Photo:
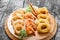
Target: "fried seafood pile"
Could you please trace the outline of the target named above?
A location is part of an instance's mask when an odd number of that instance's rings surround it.
[[[29,7],[27,11],[27,9],[23,10],[17,10],[13,12],[12,17],[12,21],[11,22],[16,35],[21,36],[19,35],[24,34],[22,37],[25,35],[31,35],[35,35],[35,31],[36,31],[40,34],[41,33],[46,33],[50,31],[50,27],[49,18],[49,13],[47,9],[48,8],[43,7],[41,8],[36,9],[38,10],[34,10],[38,13],[36,15],[38,16],[34,16],[34,15],[30,8]],[[21,30],[25,30],[23,31],[21,33]],[[25,34],[24,33],[25,31]]]

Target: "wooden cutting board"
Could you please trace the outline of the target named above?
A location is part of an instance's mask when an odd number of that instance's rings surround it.
[[[56,23],[55,24],[55,26],[53,31],[52,34],[51,32],[49,36],[41,40],[50,40],[55,34],[57,30],[57,25],[55,20],[53,16],[51,15],[50,14],[51,18],[52,20],[53,18],[52,22]],[[4,28],[6,32],[7,35],[13,40],[21,40],[15,37],[15,36],[11,34],[7,26],[7,18],[4,24]],[[53,21],[53,20],[54,20],[55,21]]]

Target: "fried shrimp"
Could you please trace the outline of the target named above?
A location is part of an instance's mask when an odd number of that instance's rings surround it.
[[[31,12],[27,12],[25,15],[25,19],[36,19],[36,18]]]
[[[40,23],[37,28],[37,31],[40,33],[46,33],[50,31],[50,24],[48,23]]]
[[[32,34],[33,33],[34,34],[33,32],[35,31],[36,30],[36,26],[34,22],[30,19],[29,18],[26,22],[26,28],[27,34],[30,34]],[[29,33],[27,32],[29,31],[29,32]],[[31,31],[32,33],[31,33],[30,33]]]
[[[26,25],[27,27],[30,26],[35,30],[36,30],[36,26],[34,21],[30,19],[28,19],[26,23],[28,23]]]
[[[34,34],[34,29],[33,28],[29,26],[30,27],[26,27],[26,31],[28,35]]]

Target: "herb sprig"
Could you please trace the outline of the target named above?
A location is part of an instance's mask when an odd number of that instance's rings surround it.
[[[23,28],[21,31],[20,29],[20,34],[19,38],[22,39],[25,37],[27,37],[27,34],[25,30]]]
[[[31,12],[31,8],[29,6],[26,8],[26,12]]]

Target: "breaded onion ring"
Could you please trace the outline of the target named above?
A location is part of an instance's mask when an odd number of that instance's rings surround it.
[[[36,23],[37,27],[40,23],[48,23],[50,22],[46,19],[38,19],[38,21]]]
[[[46,19],[39,19],[39,21],[38,19],[39,23],[48,23],[50,22]]]
[[[40,18],[49,20],[49,16],[46,14],[39,14],[37,17],[39,20]]]
[[[46,23],[40,23],[37,28],[37,31],[40,33],[46,33],[50,31],[50,24]]]
[[[38,14],[48,14],[48,11],[46,7],[41,7],[43,8],[38,8],[37,11]]]

